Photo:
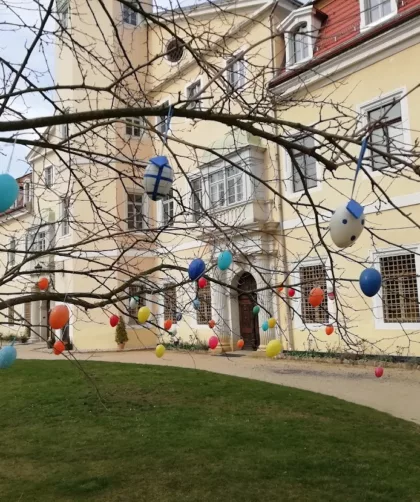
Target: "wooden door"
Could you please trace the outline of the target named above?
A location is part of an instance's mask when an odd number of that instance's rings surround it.
[[[256,286],[256,282],[251,274],[245,273],[241,278],[237,288],[245,292],[240,294],[238,300],[239,308],[240,334],[244,341],[244,350],[257,350],[260,343],[258,316],[253,316],[253,308],[256,304],[256,296],[255,292]]]

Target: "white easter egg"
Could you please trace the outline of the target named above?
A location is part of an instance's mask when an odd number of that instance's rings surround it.
[[[347,209],[347,202],[337,208],[330,220],[330,231],[331,237],[335,245],[340,248],[346,248],[353,245],[363,231],[365,220],[363,212],[359,218],[355,218]]]
[[[172,326],[171,330],[170,331],[170,335],[172,336],[176,336],[178,332],[178,330],[176,326]]]
[[[145,170],[143,184],[144,182],[144,188],[147,194],[152,200],[157,201],[162,199],[169,194],[173,183],[173,170],[169,164],[168,159],[164,156],[160,156],[150,159],[149,163]]]

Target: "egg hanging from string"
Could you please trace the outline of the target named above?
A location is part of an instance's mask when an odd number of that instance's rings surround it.
[[[206,287],[208,283],[206,279],[203,277],[201,277],[198,281],[198,286],[201,290],[202,289]]]
[[[381,287],[382,283],[382,278],[381,274],[377,269],[373,268],[369,268],[362,271],[359,280],[360,287],[364,295],[368,297],[372,297],[376,295],[379,291]]]
[[[59,355],[65,350],[65,346],[63,342],[60,340],[58,340],[54,343],[53,348],[53,352],[55,355]]]
[[[310,292],[308,300],[312,307],[316,308],[320,306],[322,304],[324,297],[324,292],[321,288],[317,287],[314,287]]]
[[[353,200],[338,207],[332,216],[330,222],[330,232],[331,238],[336,246],[343,249],[352,246],[360,236],[363,230],[365,222],[364,212],[364,208],[354,200]]]
[[[119,317],[116,315],[112,315],[109,320],[111,327],[116,327],[118,325],[119,321]]]
[[[221,252],[218,257],[217,263],[220,270],[224,271],[228,269],[232,263],[233,259],[233,257],[230,251],[228,250],[224,250],[226,251]]]
[[[189,265],[188,269],[189,277],[191,281],[195,281],[197,280],[204,274],[205,270],[205,265],[204,261],[200,258],[195,258]]]
[[[11,208],[16,201],[18,197],[19,193],[19,186],[15,178],[9,174],[5,173],[0,175],[0,213],[6,211]]]
[[[163,356],[166,350],[164,345],[160,344],[156,346],[155,353],[158,358],[164,357]]]
[[[38,287],[41,291],[45,291],[48,289],[49,285],[49,281],[45,276],[38,281]]]
[[[244,346],[244,341],[242,338],[238,340],[237,343],[237,347],[239,350],[243,350],[242,349]]]
[[[63,329],[68,322],[69,322],[70,314],[68,307],[65,305],[56,305],[51,311],[49,318],[49,324],[52,329]]]
[[[200,307],[200,300],[197,298],[193,300],[193,305],[196,310],[198,310]]]
[[[167,157],[163,156],[158,156],[149,160],[149,163],[145,169],[144,178],[144,187],[147,194],[154,202],[162,199],[169,194],[173,184],[173,179],[174,175],[172,167],[169,164]]]
[[[129,302],[129,306],[132,310],[138,307],[139,298],[137,297],[132,297]]]
[[[267,344],[266,351],[266,355],[271,358],[275,357],[276,356],[282,351],[282,345],[280,341],[281,340],[274,339],[276,340],[272,340]]]
[[[257,305],[256,304],[253,308],[253,315],[255,315],[255,316],[259,314],[260,311],[260,307]]]
[[[214,335],[210,337],[208,343],[209,348],[213,350],[216,348],[219,342],[218,337]]]
[[[172,320],[170,319],[166,320],[165,319],[164,325],[164,329],[168,331],[170,330],[173,324]]]
[[[147,322],[151,313],[151,312],[149,308],[150,307],[144,306],[140,308],[138,312],[138,320],[140,324],[143,324]]]

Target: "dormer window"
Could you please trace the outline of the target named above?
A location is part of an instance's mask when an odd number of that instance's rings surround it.
[[[327,16],[312,5],[308,5],[291,12],[282,22],[277,29],[284,34],[286,55],[286,69],[292,69],[301,64],[313,58],[314,48],[322,22]]]
[[[385,21],[396,14],[398,10],[397,0],[360,0],[361,22],[361,29],[362,31]]]
[[[308,34],[306,32],[306,25],[300,25],[293,33],[291,42],[293,47],[292,48],[292,58],[293,64],[299,63],[309,58],[310,56],[310,42]]]

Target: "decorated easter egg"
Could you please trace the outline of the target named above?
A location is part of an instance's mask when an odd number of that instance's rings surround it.
[[[332,240],[337,247],[342,248],[346,248],[353,245],[362,233],[365,222],[363,207],[354,201],[351,201],[338,207],[332,216],[330,222],[330,233]],[[356,204],[356,206],[350,204],[352,203]]]
[[[144,187],[147,194],[154,202],[162,199],[169,194],[173,184],[173,170],[168,161],[167,157],[163,156],[158,156],[151,159],[144,172]]]

